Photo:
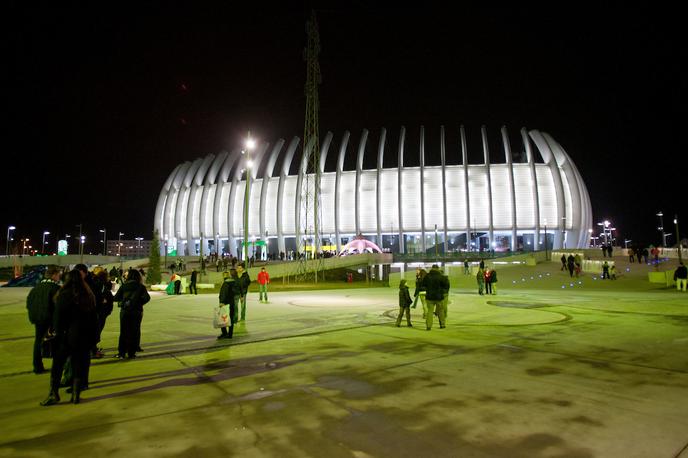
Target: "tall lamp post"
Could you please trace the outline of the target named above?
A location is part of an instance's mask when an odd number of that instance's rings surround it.
[[[16,227],[11,225],[9,225],[7,231],[6,250],[6,256],[9,256],[9,247],[11,238],[10,237],[10,232],[16,229]]]
[[[105,229],[100,229],[99,232],[104,234],[103,239],[103,254],[104,256],[107,255],[107,230]]]
[[[121,248],[122,245],[121,240],[121,236],[126,234],[119,232],[118,235],[118,254],[117,254],[120,260],[120,269],[122,269],[122,265]]]
[[[243,223],[244,229],[243,228],[244,262],[247,269],[248,267],[248,261],[249,247],[248,240],[249,228],[249,200],[250,180],[251,172],[250,170],[253,164],[250,157],[250,153],[255,147],[255,140],[252,139],[249,132],[248,137],[245,143],[245,150],[242,151],[246,158],[246,165],[245,169],[246,173],[246,185],[244,197],[244,219]]]
[[[660,211],[655,215],[659,217],[659,225],[657,229],[661,232],[662,236],[662,247],[665,248],[666,246],[666,236],[663,225],[663,213],[664,212]]]
[[[41,250],[41,254],[44,254],[44,251],[46,243],[46,235],[48,235],[51,233],[48,231],[44,231],[43,233]]]
[[[138,256],[141,256],[141,247],[142,249],[141,241],[144,240],[142,237],[136,237],[135,240],[137,240],[137,252]]]
[[[682,247],[680,235],[679,230],[678,216],[675,213],[674,222],[675,226],[677,243],[678,255],[679,262],[682,262]]]
[[[565,251],[566,248],[566,237],[567,233],[566,226],[566,216],[562,217],[562,246]]]
[[[609,240],[608,239],[608,233],[609,227],[611,223],[607,220],[604,220],[606,221],[596,223],[598,226],[602,226],[603,231],[602,235],[603,235],[605,241],[605,245],[608,245]]]
[[[168,246],[168,238],[167,234],[164,234],[164,260],[165,258],[164,264],[164,268],[166,272],[167,270],[167,266]]]
[[[83,253],[84,237],[82,231],[82,225],[81,223],[76,226],[79,228],[79,248],[80,262],[83,263]]]

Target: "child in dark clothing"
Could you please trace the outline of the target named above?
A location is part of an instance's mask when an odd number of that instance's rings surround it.
[[[399,314],[396,321],[396,326],[399,327],[404,313],[406,314],[407,326],[412,327],[410,316],[410,306],[413,302],[411,299],[408,286],[406,284],[406,280],[402,279],[399,286],[399,308],[400,306]]]

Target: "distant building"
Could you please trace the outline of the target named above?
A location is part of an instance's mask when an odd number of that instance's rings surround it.
[[[546,248],[582,248],[588,245],[588,231],[593,225],[590,198],[578,169],[560,144],[544,131],[521,129],[519,137],[510,138],[505,127],[490,141],[483,126],[479,140],[468,144],[463,127],[451,133],[453,139],[446,143],[444,127],[440,130],[437,141],[431,141],[436,164],[426,164],[426,130],[422,126],[413,139],[408,141],[405,128],[394,138],[382,129],[373,145],[366,129],[354,145],[347,131],[332,149],[332,134],[328,133],[321,141],[321,242],[338,250],[360,233],[385,251],[402,252],[434,252],[436,242],[441,252],[468,250],[540,250]],[[234,150],[179,164],[168,177],[158,199],[154,220],[163,245],[182,254],[194,255],[200,252],[221,252],[240,254],[243,241],[243,217],[246,167],[240,150]],[[306,179],[306,165],[298,148],[300,139],[295,137],[285,149],[285,141],[280,139],[274,146],[262,142],[250,155],[253,162],[249,200],[249,240],[262,242],[257,249],[273,253],[295,251],[310,244],[300,232],[303,208],[299,187]],[[480,146],[481,163],[474,164],[469,161],[467,144]],[[363,169],[365,155],[375,154],[376,168]],[[346,155],[356,154],[355,169],[344,170]],[[328,154],[338,154],[334,170],[325,170]],[[405,166],[411,153],[419,166]],[[385,150],[389,138],[395,149]],[[385,168],[384,162],[395,162],[395,166]]]
[[[134,257],[141,258],[149,256],[152,242],[151,240],[107,240],[107,255],[120,255],[124,257]]]

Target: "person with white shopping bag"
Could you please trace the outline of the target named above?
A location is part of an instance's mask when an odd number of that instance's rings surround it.
[[[232,338],[233,334],[234,320],[236,311],[235,296],[235,280],[230,276],[228,272],[224,272],[223,275],[224,280],[219,295],[219,304],[215,312],[214,327],[221,329],[221,334],[216,338],[220,339],[227,338]]]

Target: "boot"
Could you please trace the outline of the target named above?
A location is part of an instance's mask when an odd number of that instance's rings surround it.
[[[51,388],[48,397],[39,404],[42,406],[48,406],[56,404],[60,402],[59,389],[59,380],[56,384],[53,379],[51,381]]]
[[[70,401],[70,402],[74,404],[78,404],[80,403],[81,381],[80,379],[75,378],[73,382],[72,391],[72,395]]]

